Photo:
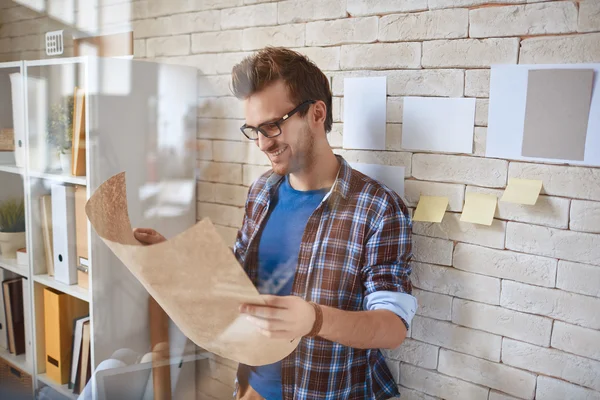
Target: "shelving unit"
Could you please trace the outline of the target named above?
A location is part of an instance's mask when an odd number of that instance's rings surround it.
[[[26,327],[31,339],[32,365],[27,365],[25,355],[15,356],[0,348],[0,358],[31,374],[35,393],[43,386],[48,386],[69,398],[77,398],[66,385],[59,385],[46,375],[46,364],[44,288],[50,288],[86,302],[89,306],[91,335],[90,342],[90,358],[93,371],[104,361],[125,350],[141,356],[151,351],[147,292],[112,253],[87,223],[87,243],[89,267],[89,289],[56,281],[47,271],[43,239],[40,197],[50,194],[52,184],[84,186],[87,199],[107,179],[122,171],[126,172],[129,215],[133,226],[153,227],[169,238],[183,231],[196,223],[196,205],[195,192],[179,216],[160,217],[151,211],[161,206],[159,196],[141,196],[144,187],[164,182],[188,180],[195,185],[197,97],[197,70],[187,67],[113,58],[77,57],[27,61],[0,65],[0,84],[3,70],[21,73],[21,95],[23,105],[22,138],[25,162],[23,168],[0,157],[0,185],[4,192],[25,198],[28,266],[17,265],[15,260],[0,258],[0,267],[28,278],[31,326]],[[52,105],[74,92],[75,86],[85,90],[85,138],[86,176],[76,176],[63,172],[47,140],[47,122]],[[173,364],[171,371],[174,394],[178,386],[185,386],[185,393],[195,393],[195,364],[189,361],[182,367]],[[172,323],[169,329],[169,341],[176,358],[178,350],[193,355],[196,348]],[[3,97],[0,85],[0,127],[3,121],[2,108],[12,99]],[[3,183],[11,181],[10,189]]]

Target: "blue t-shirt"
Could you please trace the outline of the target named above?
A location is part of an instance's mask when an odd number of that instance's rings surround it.
[[[261,234],[258,251],[258,267],[259,285],[258,289],[261,294],[270,294],[282,296],[286,296],[291,294],[302,237],[309,218],[327,194],[328,190],[299,191],[292,188],[287,177],[279,187],[277,196],[274,197],[269,216]],[[248,381],[252,388],[267,400],[282,400],[281,361],[273,364],[257,367],[243,366],[248,376]]]

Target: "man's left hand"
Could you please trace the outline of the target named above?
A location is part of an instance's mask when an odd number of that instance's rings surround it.
[[[278,339],[295,339],[303,336],[309,333],[312,329],[316,318],[313,306],[301,298],[296,296],[283,296],[264,295],[260,296],[265,300],[266,305],[246,304],[240,305],[240,312],[246,314],[248,319],[258,327],[261,333],[268,337]]]

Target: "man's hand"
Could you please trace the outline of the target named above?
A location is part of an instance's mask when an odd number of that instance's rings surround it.
[[[133,231],[134,238],[139,241],[145,245],[150,245],[160,243],[166,241],[166,238],[159,233],[153,229],[147,228],[135,228]]]
[[[261,333],[268,337],[278,339],[287,339],[292,340],[303,336],[309,333],[312,329],[316,318],[313,306],[301,298],[296,296],[282,296],[262,295],[267,305],[243,304],[239,307],[241,313],[247,314],[247,318],[259,328]]]

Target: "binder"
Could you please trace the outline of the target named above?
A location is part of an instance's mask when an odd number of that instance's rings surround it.
[[[44,289],[44,315],[46,358],[46,372],[48,377],[61,385],[69,383],[69,373],[70,371],[73,334],[72,325],[74,319],[87,315],[89,312],[88,303],[68,295],[48,287]]]
[[[9,75],[11,84],[13,123],[14,130],[15,156],[16,167],[25,167],[25,149],[24,145],[25,133],[24,123],[23,102],[23,96],[22,73],[13,73]]]
[[[52,213],[51,195],[45,195],[40,197],[40,210],[41,220],[43,239],[45,259],[47,270],[47,274],[50,276],[54,276],[53,246]]]
[[[53,238],[53,247],[54,271],[56,280],[65,284],[70,285],[77,283],[76,244],[75,211],[75,187],[58,184],[54,184],[51,188],[52,218]]]
[[[8,333],[5,308],[4,295],[0,295],[0,347],[4,349],[8,350]],[[15,278],[16,274],[2,268],[0,268],[0,283]]]
[[[75,214],[76,236],[77,275],[77,283],[80,287],[89,288],[88,272],[86,272],[89,265],[88,245],[87,216],[85,212],[85,205],[87,200],[86,187],[84,186],[75,186]]]

